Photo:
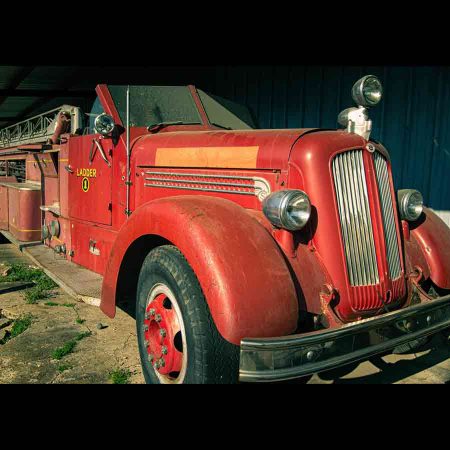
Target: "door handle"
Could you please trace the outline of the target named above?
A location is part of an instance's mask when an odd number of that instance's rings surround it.
[[[74,173],[74,172],[70,165],[66,165],[65,168],[66,171],[70,173]]]

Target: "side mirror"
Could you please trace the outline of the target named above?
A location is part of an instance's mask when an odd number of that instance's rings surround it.
[[[105,113],[102,113],[96,117],[94,124],[94,128],[96,132],[104,136],[105,137],[110,136],[114,130],[116,126],[114,122],[114,119],[109,115]]]

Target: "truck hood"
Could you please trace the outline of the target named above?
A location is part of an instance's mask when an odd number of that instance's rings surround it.
[[[317,129],[311,129],[249,130],[181,131],[173,132],[164,132],[156,134],[147,134],[134,140],[131,147],[136,166],[187,167],[223,168],[238,169],[256,169],[287,170],[290,153],[293,146],[300,137]]]

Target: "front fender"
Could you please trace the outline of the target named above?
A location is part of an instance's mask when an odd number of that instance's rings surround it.
[[[111,317],[115,316],[116,291],[121,263],[128,248],[139,238],[146,235],[159,236],[172,243],[182,252],[197,276],[218,331],[228,341],[238,345],[242,337],[270,337],[290,334],[296,330],[298,315],[298,303],[294,284],[282,254],[276,243],[265,228],[242,207],[228,200],[204,196],[178,196],[152,201],[137,208],[120,230],[111,252],[105,273],[102,290],[101,310]]]
[[[443,289],[450,289],[450,228],[430,209],[424,208],[423,216],[416,224],[411,227],[411,235],[416,240],[420,247],[428,265],[430,272],[430,278],[437,286]]]

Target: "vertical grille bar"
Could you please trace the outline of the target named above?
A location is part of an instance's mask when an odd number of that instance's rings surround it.
[[[380,199],[381,204],[387,255],[390,278],[393,280],[397,279],[401,274],[401,267],[399,249],[395,223],[394,208],[391,194],[389,177],[386,159],[380,154],[376,152],[374,155],[374,159]]]
[[[351,285],[356,286],[374,285],[379,283],[379,278],[373,233],[365,174],[362,150],[355,150],[337,155],[334,159],[332,165],[336,193],[348,273]]]

